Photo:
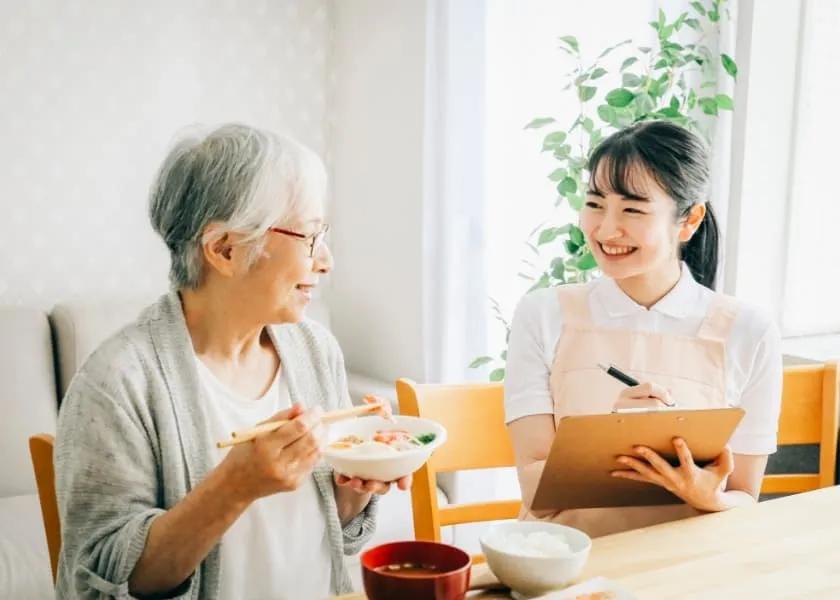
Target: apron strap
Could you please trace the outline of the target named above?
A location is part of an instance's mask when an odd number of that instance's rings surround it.
[[[738,302],[735,298],[722,294],[715,294],[712,299],[704,319],[700,326],[697,336],[702,339],[716,340],[723,341],[727,338],[739,310]]]
[[[567,284],[558,286],[558,295],[561,311],[561,320],[564,325],[574,325],[580,327],[591,327],[592,323],[591,311],[589,301],[590,291],[590,287],[584,284]]]

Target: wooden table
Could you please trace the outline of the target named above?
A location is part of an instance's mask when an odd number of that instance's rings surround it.
[[[840,486],[764,502],[758,505],[594,539],[590,559],[581,577],[581,581],[601,575],[611,579],[642,600],[793,600],[840,599]],[[506,594],[484,592],[476,597],[484,600],[510,598]],[[347,600],[365,600],[364,593],[341,597]]]

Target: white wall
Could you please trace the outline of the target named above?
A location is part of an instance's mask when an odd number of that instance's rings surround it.
[[[331,242],[336,262],[329,287],[331,319],[350,370],[389,381],[403,376],[423,380],[423,290],[424,148],[427,102],[426,77],[427,21],[426,0],[343,0],[335,3],[335,51],[334,126],[332,132],[333,189]]]
[[[189,123],[238,120],[287,131],[323,154],[328,145],[327,84],[331,39],[330,0],[251,0],[242,3],[217,0],[145,0],[141,2],[105,2],[94,0],[43,0],[39,2],[3,2],[0,15],[0,183],[0,305],[31,304],[49,307],[56,301],[77,295],[155,293],[164,287],[168,261],[163,245],[154,237],[146,217],[146,193],[155,170],[176,131]]]

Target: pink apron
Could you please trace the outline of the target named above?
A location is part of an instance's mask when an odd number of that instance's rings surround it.
[[[650,381],[671,389],[673,398],[682,407],[727,407],[726,394],[725,340],[737,312],[737,306],[732,298],[719,294],[714,297],[696,336],[684,336],[597,327],[592,322],[589,305],[590,285],[569,285],[558,288],[563,324],[550,374],[550,388],[554,408],[555,426],[561,417],[570,415],[609,413],[625,385],[600,370],[598,364],[614,364],[641,382]],[[549,520],[578,528],[595,537],[643,527],[697,515],[698,511],[685,504],[663,506],[578,509],[534,515],[527,510],[533,498],[544,462],[518,466],[518,474],[523,493],[523,511],[519,518]]]

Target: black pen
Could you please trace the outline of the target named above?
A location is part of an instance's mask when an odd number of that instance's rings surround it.
[[[637,386],[641,383],[612,365],[607,367],[599,363],[598,367],[605,371],[609,375],[628,386],[632,387]]]
[[[605,371],[609,375],[621,382],[630,387],[638,386],[640,382],[622,371],[613,365],[607,367],[599,363],[598,367]],[[673,401],[669,404],[664,405],[668,407],[675,407],[676,405]]]

